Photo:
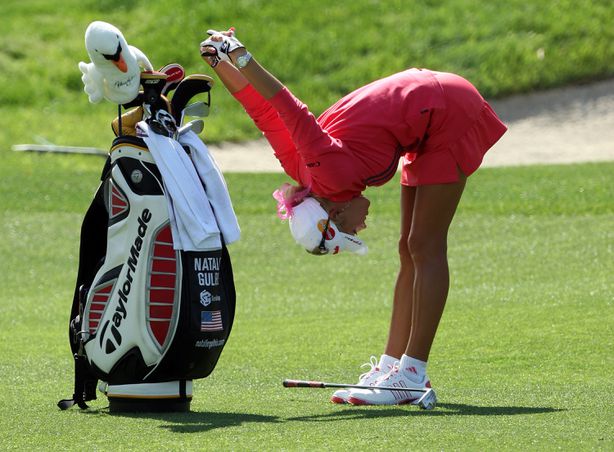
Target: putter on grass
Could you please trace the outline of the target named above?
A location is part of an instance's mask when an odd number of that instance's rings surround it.
[[[410,388],[388,387],[377,387],[362,385],[348,384],[330,383],[317,381],[295,380],[286,379],[282,383],[284,387],[291,388],[291,387],[310,388],[342,388],[365,389],[371,390],[376,389],[380,390],[401,391],[421,392],[424,393],[417,403],[417,404],[421,409],[432,410],[436,404],[436,398],[435,393],[432,388]]]

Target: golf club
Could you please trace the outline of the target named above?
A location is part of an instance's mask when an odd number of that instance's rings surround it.
[[[109,153],[107,150],[91,147],[65,146],[49,144],[17,144],[12,146],[12,151],[25,152],[29,151],[33,152],[66,153],[79,154],[98,155],[107,157]]]
[[[183,126],[178,129],[175,135],[177,140],[181,136],[189,131],[193,131],[194,133],[198,134],[202,132],[204,128],[204,121],[199,119],[195,120],[189,122]]]
[[[436,398],[435,393],[432,388],[409,388],[387,387],[378,387],[376,388],[372,386],[351,384],[330,383],[317,381],[295,380],[287,379],[282,382],[284,387],[291,388],[291,387],[310,388],[341,388],[364,389],[372,390],[376,389],[380,390],[399,391],[407,391],[420,392],[424,393],[417,403],[419,407],[426,410],[430,410],[434,408],[436,404]]]
[[[208,101],[206,103],[210,104],[210,91],[213,84],[213,79],[207,75],[199,74],[193,74],[184,78],[175,89],[171,101],[171,109],[176,121],[179,122],[181,119],[181,113],[188,103],[188,101],[198,94],[206,93],[208,97]]]
[[[206,117],[209,113],[209,107],[206,103],[202,101],[198,101],[188,105],[184,108],[181,114],[180,127],[183,125],[184,118],[187,116],[197,117],[199,118]]]

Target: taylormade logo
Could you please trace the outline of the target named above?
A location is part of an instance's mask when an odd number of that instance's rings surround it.
[[[134,278],[133,275],[136,271],[144,238],[148,228],[147,223],[152,219],[152,214],[148,209],[144,209],[138,219],[137,235],[130,249],[130,254],[126,262],[127,270],[125,278],[118,291],[118,302],[111,320],[112,322],[110,330],[114,341],[110,337],[106,340],[105,349],[105,353],[109,354],[115,351],[117,347],[121,345],[122,337],[118,329],[123,321],[127,316],[127,311],[126,307]],[[101,347],[107,328],[109,325],[109,321],[107,321],[103,328],[100,340]]]

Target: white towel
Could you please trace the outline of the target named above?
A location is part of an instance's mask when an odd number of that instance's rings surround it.
[[[216,218],[207,195],[193,162],[179,143],[175,140],[155,133],[145,122],[141,121],[137,125],[139,133],[147,145],[158,167],[163,178],[175,248],[190,251],[221,249],[220,227],[217,225],[223,223]],[[232,221],[225,219],[238,230],[238,224],[235,215]],[[235,241],[239,238],[239,234],[229,234]],[[231,242],[224,233],[224,239],[227,244]]]
[[[205,192],[213,210],[224,239],[225,243],[230,244],[240,239],[240,228],[235,214],[226,183],[217,163],[206,146],[194,132],[190,131],[180,137],[180,143],[189,146],[191,151],[190,156],[197,171],[199,177],[204,186]]]

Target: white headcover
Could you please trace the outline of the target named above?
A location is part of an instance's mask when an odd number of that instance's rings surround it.
[[[324,228],[328,218],[328,214],[321,206],[317,200],[311,197],[307,197],[298,205],[294,207],[289,221],[290,231],[296,242],[305,248],[310,252],[316,250],[321,242]],[[361,255],[366,255],[368,248],[357,236],[341,232],[331,220],[326,236],[325,246],[329,254],[337,254],[342,251],[347,251]]]
[[[128,45],[123,35],[119,29],[111,24],[100,21],[96,21],[89,24],[85,33],[85,46],[91,61],[90,63],[80,62],[78,66],[83,75],[84,90],[87,94],[91,103],[98,103],[104,98],[113,103],[122,104],[130,102],[136,98],[139,92],[141,67],[147,71],[152,71],[153,67],[145,54],[136,47]]]

